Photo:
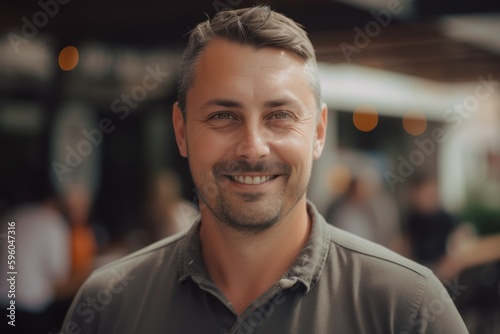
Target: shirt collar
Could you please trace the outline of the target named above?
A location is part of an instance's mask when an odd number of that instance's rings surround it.
[[[297,258],[295,262],[284,276],[286,278],[299,281],[305,286],[307,292],[310,290],[311,286],[317,282],[326,262],[329,248],[329,244],[328,235],[325,230],[325,226],[326,222],[311,202],[307,202],[307,206],[308,214],[311,220],[311,232],[308,240],[305,246]]]
[[[193,225],[184,240],[184,243],[181,247],[178,256],[178,266],[179,282],[183,282],[190,277],[199,284],[198,280],[205,280],[208,278],[206,273],[207,273],[201,254],[201,247],[199,231],[201,223],[199,218]]]
[[[293,264],[278,283],[285,287],[293,285],[296,281],[302,283],[308,292],[313,284],[317,282],[326,262],[329,246],[328,234],[325,230],[326,222],[311,202],[307,202],[307,207],[308,213],[312,224],[310,236],[305,246]],[[184,283],[189,277],[198,284],[209,279],[207,273],[202,257],[200,244],[199,229],[201,224],[199,219],[192,227],[185,239],[178,256],[178,266],[179,282]]]

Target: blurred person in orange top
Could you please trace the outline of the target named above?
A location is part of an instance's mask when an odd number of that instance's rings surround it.
[[[89,216],[91,204],[91,196],[87,187],[82,183],[77,183],[70,185],[67,189],[67,193],[65,201],[67,213],[71,227],[71,267],[72,277],[75,282],[75,289],[85,280],[94,268],[93,264],[97,249],[95,235],[94,231],[89,222]]]
[[[64,213],[69,223],[69,247],[68,252],[70,261],[69,264],[70,271],[65,283],[59,286],[57,291],[59,299],[51,309],[58,325],[62,323],[67,310],[78,289],[88,277],[95,268],[94,262],[97,251],[97,245],[94,230],[89,221],[89,217],[92,199],[88,188],[84,183],[69,183],[65,188],[61,200]]]

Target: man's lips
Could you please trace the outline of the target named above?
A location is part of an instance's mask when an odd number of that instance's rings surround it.
[[[277,177],[279,175],[226,175],[226,177],[238,183],[252,185],[258,185],[269,181]]]
[[[223,180],[220,178],[225,178],[235,185],[240,185],[244,187],[249,185],[256,186],[272,183],[276,178],[283,176],[288,177],[291,172],[291,167],[288,165],[280,161],[273,161],[269,160],[252,163],[245,160],[239,161],[222,161],[215,164],[213,168],[213,174],[216,179]]]

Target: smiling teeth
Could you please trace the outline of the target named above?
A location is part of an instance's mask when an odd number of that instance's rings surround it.
[[[252,177],[248,176],[231,176],[231,180],[232,179],[237,182],[246,184],[250,184],[257,185],[270,180],[272,176],[256,176]]]

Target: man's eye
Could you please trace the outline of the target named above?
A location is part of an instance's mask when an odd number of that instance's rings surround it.
[[[288,112],[282,111],[281,111],[273,113],[270,117],[272,119],[287,119],[291,118],[290,114]]]
[[[222,112],[223,113],[218,113],[211,116],[210,118],[215,120],[219,120],[230,119],[234,118],[230,113]]]

